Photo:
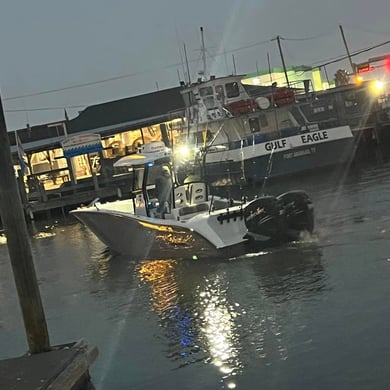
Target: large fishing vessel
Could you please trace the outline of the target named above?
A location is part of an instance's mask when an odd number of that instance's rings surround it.
[[[183,88],[182,94],[186,105],[187,130],[183,132],[181,142],[188,145],[193,150],[196,163],[194,169],[201,169],[201,173],[212,185],[234,184],[244,180],[248,182],[259,182],[267,178],[294,174],[345,163],[350,159],[354,150],[354,139],[350,126],[337,126],[330,117],[321,122],[311,122],[300,108],[303,101],[297,100],[299,93],[307,98],[303,99],[306,105],[309,98],[307,93],[284,87],[280,88],[275,85],[264,87],[247,86],[241,83],[242,76],[237,75],[223,77],[212,77],[206,81],[200,80]]]

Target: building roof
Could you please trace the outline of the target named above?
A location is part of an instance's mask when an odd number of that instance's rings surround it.
[[[184,102],[180,92],[182,86],[172,88],[94,105],[88,107],[84,110],[75,118],[67,121],[63,120],[53,123],[39,125],[17,130],[17,134],[26,150],[45,150],[49,146],[59,145],[66,134],[89,132],[104,134],[112,134],[121,130],[130,130],[145,126],[149,126],[182,116],[184,109]],[[9,137],[12,151],[16,151],[16,146],[15,132],[9,132]]]
[[[74,133],[89,130],[99,131],[101,129],[119,126],[125,124],[130,127],[136,128],[153,124],[176,117],[184,111],[184,102],[180,93],[181,87],[172,88],[141,95],[90,106],[80,113],[80,115],[69,121],[68,128],[68,133]]]

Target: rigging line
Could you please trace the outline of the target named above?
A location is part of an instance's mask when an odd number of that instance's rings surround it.
[[[273,156],[275,149],[276,148],[272,148],[271,152],[268,159],[266,170],[261,189],[261,193],[265,194],[264,193],[265,187],[267,183],[267,181],[271,173],[273,164]]]
[[[223,55],[227,53],[230,53],[239,51],[254,47],[268,43],[272,41],[272,39],[269,39],[262,41],[248,45],[239,47],[234,49],[229,50],[225,50],[223,53],[219,53],[216,55]]]
[[[352,25],[348,24],[344,24],[344,26],[349,27],[347,28],[353,29],[367,33],[378,35],[387,36],[389,35],[389,31],[376,31],[368,29],[362,28],[359,26]]]

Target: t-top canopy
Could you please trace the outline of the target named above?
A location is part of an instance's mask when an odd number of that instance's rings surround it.
[[[128,167],[144,165],[151,163],[155,163],[157,161],[165,158],[169,158],[171,154],[171,150],[165,146],[163,142],[156,141],[143,145],[140,152],[135,154],[125,156],[120,159],[114,163],[114,167]]]

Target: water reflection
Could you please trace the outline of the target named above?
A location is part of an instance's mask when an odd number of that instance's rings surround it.
[[[274,303],[279,303],[296,299],[312,298],[315,294],[320,292],[327,287],[325,270],[321,262],[322,252],[320,248],[314,245],[297,244],[269,252],[267,256],[264,256],[261,262],[252,262],[253,273],[257,276],[257,285],[264,295],[272,299]]]
[[[231,380],[241,368],[241,363],[239,359],[239,334],[235,321],[239,314],[237,305],[230,304],[227,297],[228,279],[212,272],[205,275],[200,273],[187,263],[185,268],[187,277],[183,277],[177,261],[172,260],[145,261],[138,266],[139,278],[150,287],[151,304],[160,317],[162,325],[170,342],[168,356],[172,360],[178,362],[178,368],[194,363],[203,362],[212,364],[218,368],[222,379],[228,388],[235,388],[235,383]],[[178,279],[183,283],[179,287]],[[201,268],[200,262],[195,264]],[[210,271],[216,267],[211,266]]]
[[[239,315],[239,304],[230,304],[227,295],[229,282],[218,274],[214,277],[205,279],[205,284],[203,288],[198,288],[198,297],[200,313],[201,326],[200,330],[202,335],[206,342],[210,356],[208,360],[217,367],[222,374],[222,378],[226,381],[226,385],[230,388],[235,388],[235,382],[231,380],[240,370],[243,367],[239,357],[239,349],[240,337],[235,320]]]
[[[141,263],[138,269],[141,281],[150,283],[151,287],[151,301],[154,309],[164,320],[168,313],[175,309],[178,303],[178,288],[174,273],[174,268],[176,264],[176,260],[157,260],[155,261],[150,261],[143,263]]]
[[[206,363],[212,365],[218,370],[223,388],[234,388],[238,386],[237,378],[254,357],[266,365],[275,360],[284,360],[288,358],[289,342],[291,333],[301,331],[306,327],[300,318],[300,311],[304,304],[305,299],[322,293],[326,286],[326,276],[321,261],[322,252],[316,247],[295,245],[229,261],[194,262],[181,260],[158,260],[141,262],[135,269],[144,287],[150,289],[150,301],[153,309],[159,316],[161,324],[169,341],[167,357],[178,363],[176,369],[191,364]]]

